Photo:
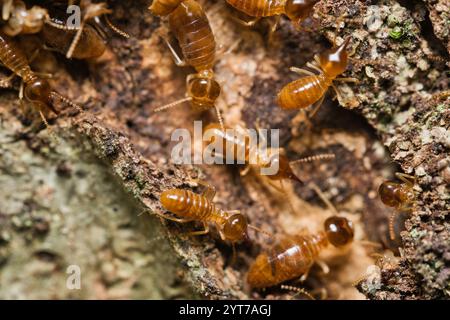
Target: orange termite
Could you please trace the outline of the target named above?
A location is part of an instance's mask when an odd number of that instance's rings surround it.
[[[206,187],[205,191],[201,194],[197,194],[191,191],[182,189],[172,189],[163,191],[160,197],[160,202],[165,209],[175,214],[177,218],[164,214],[156,213],[163,218],[180,223],[184,223],[196,221],[202,222],[204,226],[204,230],[189,232],[188,235],[204,235],[209,233],[209,225],[210,223],[216,226],[222,240],[231,242],[234,251],[234,244],[248,238],[247,232],[249,227],[265,234],[271,236],[269,233],[249,224],[246,218],[239,210],[227,211],[217,208],[213,201],[216,193],[216,189],[204,181],[198,180],[193,181]]]
[[[329,50],[324,53],[314,57],[314,62],[310,63],[308,61],[307,66],[319,73],[316,74],[309,70],[292,67],[291,71],[301,74],[306,76],[292,82],[283,87],[277,96],[277,103],[283,109],[304,109],[311,105],[316,104],[315,110],[311,113],[310,118],[314,115],[322,103],[327,91],[330,86],[334,89],[339,99],[340,97],[339,91],[332,81],[338,81],[357,82],[357,79],[349,78],[337,78],[341,74],[346,70],[348,63],[348,54],[346,50],[351,38],[347,38],[340,46]]]
[[[330,244],[336,248],[344,248],[353,241],[354,231],[352,222],[344,217],[332,216],[324,221],[324,230],[315,234],[305,234],[285,237],[280,240],[269,252],[260,254],[250,268],[247,277],[247,281],[252,288],[264,288],[277,285],[285,281],[301,277],[305,279],[309,270],[319,256],[322,250]]]
[[[248,25],[252,25],[257,22],[260,18],[276,16],[277,19],[272,28],[272,32],[275,30],[278,20],[281,15],[286,15],[293,23],[297,28],[309,16],[312,11],[315,4],[321,0],[257,0],[253,1],[245,0],[226,0],[229,4],[238,10],[257,19],[244,23]]]
[[[206,147],[214,145],[216,141],[223,140],[220,144],[224,150],[223,154],[215,154],[226,160],[229,155],[236,164],[240,160],[246,167],[241,171],[241,175],[245,175],[253,168],[252,172],[259,173],[262,169],[275,168],[279,169],[274,173],[265,175],[269,180],[269,184],[277,190],[285,195],[293,212],[295,211],[282,182],[286,179],[303,183],[299,177],[294,172],[292,168],[293,164],[322,160],[335,159],[335,154],[320,154],[292,161],[289,161],[282,148],[262,148],[258,143],[250,144],[250,137],[242,127],[235,130],[228,128],[223,129],[218,123],[212,123],[205,128],[205,132],[207,136],[205,143]],[[273,183],[276,181],[280,182],[280,186]]]
[[[49,126],[43,114],[43,108],[48,109],[57,114],[59,113],[54,107],[52,103],[53,98],[56,97],[60,99],[71,106],[81,110],[81,107],[75,104],[52,89],[49,82],[31,70],[27,59],[24,53],[17,45],[12,38],[0,32],[0,61],[4,66],[12,71],[14,75],[19,76],[23,82],[23,86],[21,86],[19,97],[22,101],[23,97],[35,107],[41,116],[45,124]]]
[[[220,95],[221,89],[219,83],[215,80],[213,68],[216,57],[216,41],[208,19],[203,9],[200,4],[193,0],[154,0],[149,9],[155,16],[168,17],[170,29],[177,39],[183,54],[184,60],[179,57],[173,47],[166,41],[177,65],[180,66],[192,66],[198,72],[188,76],[186,81],[187,91],[186,98],[155,109],[155,112],[162,111],[185,102],[190,101],[194,110],[199,111],[204,111],[213,108],[215,108],[220,124],[223,126],[223,121],[219,111],[216,105],[216,101]]]
[[[407,211],[412,210],[415,204],[416,197],[415,193],[413,189],[415,184],[416,178],[412,176],[402,173],[396,173],[396,177],[402,181],[402,183],[399,183],[391,181],[386,181],[381,184],[378,190],[379,195],[381,200],[385,205],[395,209],[395,211],[391,215],[389,219],[389,229],[390,237],[393,241],[395,239],[394,224],[394,219],[396,212]]]

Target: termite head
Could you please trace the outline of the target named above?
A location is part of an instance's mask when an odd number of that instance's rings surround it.
[[[218,82],[214,78],[214,74],[212,70],[204,70],[200,72],[189,77],[187,85],[188,96],[191,97],[193,106],[196,110],[201,111],[209,109],[214,107],[215,103],[221,92],[221,88]]]
[[[412,187],[405,184],[400,184],[395,182],[387,181],[381,184],[378,191],[381,201],[387,206],[394,208],[399,208],[413,203],[415,199],[415,195]]]
[[[247,221],[244,215],[238,213],[232,215],[228,217],[223,225],[222,232],[226,240],[233,242],[238,242],[243,240],[247,238],[247,230],[248,228]]]
[[[174,11],[183,0],[153,0],[152,4],[149,8],[149,9],[153,15],[160,16],[165,16],[169,15],[172,11]]]
[[[288,159],[285,155],[281,154],[276,154],[271,156],[270,161],[270,165],[267,166],[273,168],[274,168],[278,167],[278,171],[275,174],[271,175],[267,175],[270,179],[274,180],[278,180],[287,179],[293,180],[303,184],[303,182],[296,176],[291,167]]]
[[[297,26],[308,17],[312,10],[315,4],[321,0],[287,0],[285,7],[285,12],[289,19]]]
[[[52,106],[51,96],[53,92],[49,82],[45,79],[37,78],[37,79],[27,84],[24,90],[24,95],[27,100],[33,103],[44,105],[49,108],[56,113]]]
[[[353,225],[351,221],[343,217],[336,216],[332,216],[325,220],[324,225],[325,230],[328,240],[333,246],[338,247],[342,247],[352,242],[353,241],[354,233]]]
[[[349,44],[350,37],[348,37],[341,46],[331,49],[324,53],[319,55],[320,66],[323,71],[327,75],[331,77],[335,77],[341,74],[346,70],[348,63],[348,57],[347,48]]]

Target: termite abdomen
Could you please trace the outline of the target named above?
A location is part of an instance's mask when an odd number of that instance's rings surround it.
[[[27,59],[22,50],[20,50],[12,39],[8,36],[0,33],[0,60],[4,66],[11,70],[15,74],[23,79],[25,83],[31,81],[35,78],[34,73],[32,72]]]
[[[204,197],[198,194],[192,192],[188,190],[177,189],[165,190],[161,195],[160,200],[164,208],[169,211],[174,213],[179,216],[185,218],[189,218],[193,220],[200,220],[204,219],[208,217],[214,212],[215,208],[214,204],[209,201]]]
[[[279,93],[277,97],[277,101],[279,106],[284,109],[301,109],[309,106],[320,100],[327,90],[331,82],[329,79],[322,75],[310,75],[312,76],[307,76],[294,81],[286,85]]]
[[[171,29],[178,41],[179,45],[182,50],[184,58],[187,64],[193,67],[198,71],[212,69],[215,59],[216,42],[207,17],[204,12],[203,8],[194,0],[184,0],[169,16],[169,24]]]

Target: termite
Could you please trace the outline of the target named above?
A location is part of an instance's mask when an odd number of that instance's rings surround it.
[[[175,217],[160,213],[156,213],[159,217],[180,223],[184,223],[198,221],[203,223],[204,230],[190,232],[186,234],[192,236],[204,235],[209,233],[209,225],[210,223],[216,226],[222,240],[230,242],[233,246],[234,251],[234,244],[248,238],[247,232],[249,228],[267,235],[271,236],[271,234],[247,223],[246,217],[238,210],[226,211],[216,207],[213,201],[216,193],[215,188],[202,180],[193,180],[198,184],[205,186],[206,188],[202,194],[198,194],[188,190],[180,189],[172,189],[163,191],[160,197],[160,202],[165,209],[176,215]]]
[[[54,90],[52,88],[48,81],[31,70],[28,60],[23,51],[17,45],[12,38],[0,32],[0,62],[7,68],[13,72],[13,76],[19,76],[22,80],[21,89],[19,95],[20,100],[22,101],[23,97],[36,108],[45,124],[48,125],[43,113],[44,108],[48,109],[58,115],[58,111],[53,107],[52,101],[54,97],[58,98],[67,104],[80,110],[80,107]]]
[[[154,15],[162,17],[168,17],[170,29],[177,40],[184,56],[184,60],[179,57],[175,50],[167,40],[166,42],[174,58],[175,62],[178,66],[189,66],[194,67],[197,73],[189,75],[186,80],[187,93],[185,98],[155,109],[155,113],[173,107],[182,103],[190,101],[194,110],[199,111],[204,111],[213,108],[215,108],[219,122],[223,128],[223,121],[219,110],[216,104],[221,92],[221,85],[215,80],[213,68],[216,57],[216,42],[208,19],[203,9],[200,4],[193,0],[154,0],[149,9]]]
[[[281,15],[286,15],[297,28],[309,16],[312,11],[315,4],[321,0],[258,0],[254,1],[242,0],[225,0],[236,9],[256,19],[244,23],[247,25],[253,25],[260,19],[264,17],[276,17],[276,20],[272,27],[271,32],[275,31]]]
[[[51,24],[46,24],[42,30],[42,36],[47,47],[51,50],[64,54],[68,53],[71,47],[73,48],[69,57],[82,60],[93,59],[102,56],[106,49],[106,42],[100,33],[92,26],[88,24],[84,26],[82,33],[74,47],[73,46],[74,40],[77,30],[68,29],[63,22],[53,18]]]
[[[235,130],[228,128],[223,129],[218,123],[212,123],[205,128],[206,137],[205,142],[206,147],[214,145],[218,140],[222,140],[221,145],[224,151],[223,154],[218,154],[216,149],[216,155],[225,159],[230,156],[235,163],[239,161],[246,166],[240,173],[243,177],[251,170],[256,173],[260,172],[265,168],[279,168],[276,172],[265,175],[269,180],[269,184],[278,191],[287,196],[285,188],[284,190],[283,180],[297,181],[298,183],[303,184],[302,180],[293,171],[292,165],[300,163],[322,160],[335,159],[335,154],[320,154],[292,161],[289,161],[283,148],[264,148],[268,145],[266,140],[263,144],[254,143],[250,143],[250,136],[242,127]],[[293,206],[288,196],[287,198],[293,212],[294,212]],[[273,183],[276,181],[280,182],[280,187]]]
[[[312,63],[308,62],[306,66],[318,72],[316,74],[309,70],[292,67],[289,70],[305,76],[284,86],[277,96],[277,103],[283,109],[304,109],[316,103],[316,106],[310,115],[311,118],[317,111],[321,105],[330,85],[334,90],[338,98],[341,97],[338,89],[333,83],[333,81],[358,82],[358,80],[353,78],[342,78],[338,76],[347,70],[348,63],[348,57],[347,48],[351,39],[349,36],[340,46],[333,48],[322,54],[315,56]]]
[[[108,17],[113,11],[107,7],[106,2],[97,3],[93,3],[89,0],[81,0],[80,5],[82,16],[80,26],[70,26],[64,21],[54,18],[46,20],[46,25],[43,29],[42,33],[44,40],[48,46],[57,51],[65,54],[68,59],[74,58],[81,59],[87,59],[100,57],[105,52],[106,48],[105,40],[106,36],[103,28],[103,24],[100,18],[103,17],[108,27],[116,33],[126,38],[130,37],[128,34],[112,24]]]
[[[394,219],[397,212],[406,211],[412,210],[415,204],[416,198],[415,193],[413,189],[415,184],[416,178],[412,176],[402,173],[396,173],[395,176],[403,182],[401,183],[390,181],[386,181],[381,184],[378,190],[378,193],[381,200],[385,205],[394,209],[395,209],[390,216],[389,221],[389,231],[391,240],[395,240],[394,223]]]
[[[330,244],[336,248],[345,248],[353,241],[354,233],[353,225],[351,221],[343,217],[337,216],[332,216],[324,221],[324,230],[314,234],[303,234],[292,236],[288,236],[281,239],[269,252],[260,254],[251,266],[247,275],[247,282],[253,288],[263,288],[275,286],[285,281],[297,278],[305,279],[311,267],[316,261],[323,249]]]
[[[43,27],[45,22],[48,18],[48,11],[44,8],[37,6],[27,9],[25,3],[19,0],[4,0],[2,7],[2,19],[7,22],[2,28],[4,33],[9,36],[15,36],[19,34],[31,34],[38,33]]]

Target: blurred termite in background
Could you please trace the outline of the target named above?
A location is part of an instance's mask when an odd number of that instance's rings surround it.
[[[103,20],[109,29],[125,38],[129,38],[129,35],[112,24],[108,17],[113,11],[107,7],[106,2],[94,3],[88,0],[82,0],[79,4],[82,16],[80,26],[74,26],[68,25],[65,19],[60,19],[52,17],[46,24],[42,31],[42,35],[47,46],[56,51],[65,54],[68,59],[72,58],[81,59],[91,59],[100,57],[105,52],[106,47],[107,32]]]
[[[239,159],[246,167],[239,172],[243,176],[248,174],[250,170],[262,178],[262,169],[279,168],[276,172],[269,172],[263,177],[267,177],[269,184],[275,189],[286,197],[293,213],[295,210],[283,184],[283,180],[290,180],[303,184],[300,178],[293,172],[292,165],[302,163],[314,161],[334,159],[335,154],[320,154],[292,161],[289,161],[283,148],[277,148],[267,147],[267,142],[263,136],[258,134],[260,139],[263,139],[262,143],[251,143],[251,139],[248,131],[243,128],[229,129],[223,130],[221,125],[212,123],[205,128],[206,137],[205,138],[205,147],[212,146],[219,140],[224,152],[220,154],[216,149],[214,154],[224,159],[231,157],[235,164]],[[280,182],[279,186],[274,183],[276,181]]]
[[[322,250],[331,244],[333,247],[341,249],[347,247],[353,240],[354,232],[352,222],[346,218],[338,216],[332,216],[324,221],[324,230],[314,234],[306,233],[282,237],[268,252],[260,254],[250,268],[247,277],[247,281],[252,288],[264,288],[274,286],[288,280],[297,278],[306,279],[311,266],[316,262]]]

